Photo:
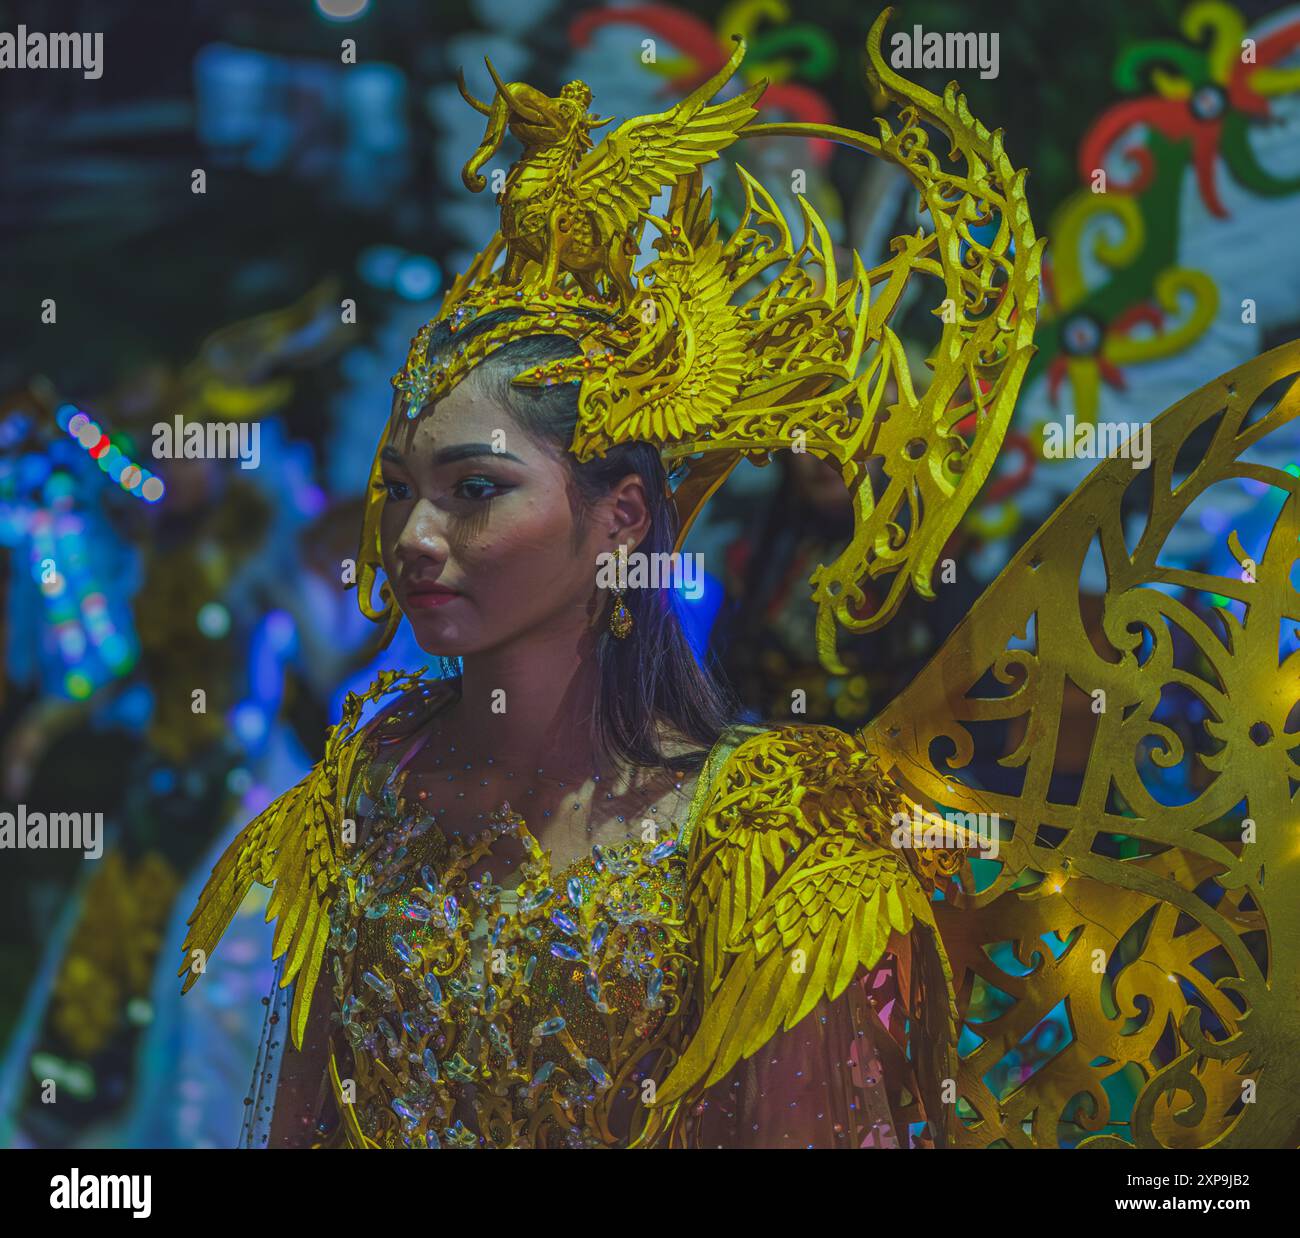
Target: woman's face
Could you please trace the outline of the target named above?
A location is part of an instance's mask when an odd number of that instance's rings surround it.
[[[484,393],[473,374],[415,421],[398,412],[382,460],[382,481],[387,492],[380,524],[383,565],[398,603],[425,652],[450,658],[501,648],[522,636],[548,635],[571,629],[577,638],[595,615],[597,555],[635,539],[619,526],[621,506],[613,494],[588,515],[575,549],[576,491],[562,454],[535,442],[503,408]]]

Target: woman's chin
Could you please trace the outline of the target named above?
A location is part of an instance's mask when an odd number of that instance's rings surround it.
[[[407,615],[418,645],[422,651],[432,656],[450,658],[463,656],[477,646],[472,634],[466,631],[463,624],[428,611],[417,611]]]

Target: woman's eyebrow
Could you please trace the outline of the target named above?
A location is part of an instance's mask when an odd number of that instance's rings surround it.
[[[443,448],[432,455],[432,464],[437,466],[477,457],[490,457],[509,460],[521,464],[525,463],[511,452],[494,450],[489,443],[466,443]],[[405,455],[392,445],[386,445],[381,452],[381,458],[400,465],[405,465]]]
[[[434,465],[448,464],[467,459],[486,456],[513,461],[520,464],[524,463],[520,458],[506,451],[495,451],[489,443],[465,443],[444,448],[434,453],[431,460]]]

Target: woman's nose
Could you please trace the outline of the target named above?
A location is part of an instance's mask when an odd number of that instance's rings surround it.
[[[412,565],[423,559],[430,559],[440,564],[448,557],[448,542],[442,531],[434,505],[427,500],[421,499],[415,503],[397,541],[396,552],[400,561]]]

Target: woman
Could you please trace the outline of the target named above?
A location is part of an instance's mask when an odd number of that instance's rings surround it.
[[[913,986],[910,916],[893,931],[879,961],[710,1087],[665,1118],[653,1102],[700,1021],[694,985],[708,923],[688,926],[687,853],[727,754],[733,754],[730,793],[784,807],[793,788],[765,785],[744,764],[767,744],[852,754],[850,741],[828,727],[771,731],[733,725],[735,703],[693,660],[665,590],[628,590],[616,598],[596,585],[600,555],[665,551],[678,533],[662,466],[653,448],[630,444],[582,466],[567,451],[578,409],[572,385],[525,389],[508,381],[523,368],[576,352],[569,338],[537,336],[499,350],[414,420],[395,407],[382,460],[381,544],[386,575],[424,650],[464,663],[460,678],[412,689],[358,735],[361,766],[343,797],[345,817],[356,821],[355,899],[340,899],[331,942],[340,966],[321,971],[301,1050],[285,1051],[267,1137],[273,1147],[339,1142],[368,1146],[626,1145],[637,1137],[705,1146],[909,1146],[909,1129],[927,1120],[901,1032]],[[836,823],[846,841],[887,818],[866,787],[835,787],[834,795],[877,811]],[[898,859],[880,853],[898,892],[924,916],[922,884]],[[461,345],[510,314],[478,318]],[[456,341],[445,328],[429,342],[434,356]],[[814,966],[794,943],[784,967]],[[632,623],[623,637],[614,616],[624,608]],[[343,1080],[355,1080],[355,1104],[346,1103]]]
[[[762,84],[708,106],[743,57],[742,43],[725,68],[665,115],[630,120],[592,150],[588,88],[571,82],[557,98],[500,79],[492,105],[464,96],[490,118],[484,142],[464,171],[471,190],[509,128],[525,147],[502,192],[502,230],[449,290],[439,316],[416,335],[376,457],[357,573],[362,609],[392,632],[404,613],[428,653],[462,662],[459,675],[438,682],[385,673],[366,698],[403,694],[364,728],[352,697],[316,771],[248,826],[219,863],[192,919],[184,972],[191,986],[253,881],[271,885],[280,973],[249,1108],[248,1144],[447,1147],[566,1146],[902,1147],[944,1145],[952,1123],[956,1007],[929,897],[953,856],[893,841],[893,818],[907,806],[861,743],[830,727],[739,725],[732,697],[693,662],[665,591],[609,571],[625,555],[667,555],[734,464],[784,445],[836,459],[846,480],[875,449],[860,432],[879,411],[887,373],[906,359],[858,310],[870,291],[864,269],[840,277],[823,223],[803,204],[810,240],[797,247],[771,198],[742,172],[748,205],[739,229],[723,244],[699,168],[749,127]],[[1005,332],[1033,331],[1009,311],[1038,257],[1017,177],[982,125],[889,72],[880,56],[881,18],[868,48],[885,86],[944,126],[979,168],[978,204],[917,155],[915,114],[907,140],[888,143],[837,128],[833,136],[907,164],[919,183],[945,186],[933,209],[1003,213],[1016,225],[961,262],[964,272],[1011,269]],[[844,589],[897,540],[887,505],[861,523],[819,593],[818,647],[829,667]],[[925,531],[952,507],[928,486],[953,440],[922,443],[923,414],[906,379],[891,423],[925,496]],[[1018,353],[945,324],[949,352],[993,371]],[[887,311],[923,248],[909,241],[885,267]],[[991,460],[1007,381],[974,431],[978,458]],[[644,229],[657,231],[655,261],[632,270]],[[649,206],[670,185],[672,201],[662,217]],[[885,620],[901,595],[894,588],[873,622]]]

